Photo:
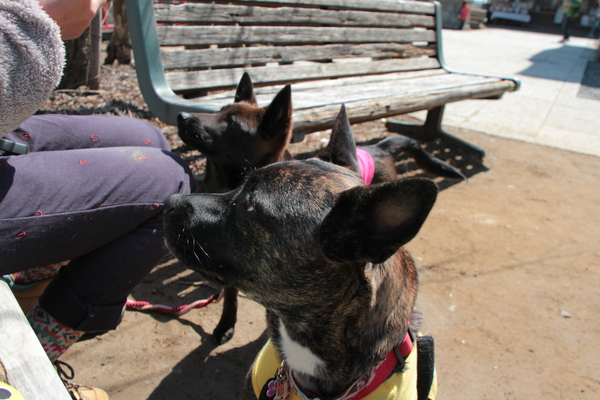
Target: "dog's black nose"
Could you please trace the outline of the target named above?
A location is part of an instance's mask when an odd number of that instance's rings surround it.
[[[182,196],[177,194],[172,194],[174,195],[169,195],[166,199],[164,203],[164,213],[168,213],[174,210],[180,202]]]
[[[180,112],[177,117],[178,121],[182,122],[190,118],[190,114],[189,114],[185,112]]]

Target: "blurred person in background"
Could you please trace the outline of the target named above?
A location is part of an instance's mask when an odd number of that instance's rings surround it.
[[[582,4],[581,0],[569,0],[562,3],[564,11],[563,18],[563,37],[562,42],[565,42],[569,40],[571,32],[570,31],[573,21],[579,14]]]

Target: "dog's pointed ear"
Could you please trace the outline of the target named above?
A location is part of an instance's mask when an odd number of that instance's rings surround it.
[[[270,140],[283,137],[287,139],[286,143],[291,138],[292,130],[292,115],[293,111],[291,93],[291,85],[287,84],[275,97],[266,110],[259,128],[259,131],[266,140]]]
[[[360,169],[356,152],[356,145],[352,133],[346,110],[345,105],[342,105],[339,113],[334,122],[329,143],[317,156],[320,159],[344,167],[348,168],[355,172],[360,173]]]
[[[372,186],[359,186],[342,192],[337,200],[336,204],[324,220],[320,228],[319,237],[319,245],[327,258],[340,262],[368,262],[379,264],[391,257],[399,248],[410,241],[417,234],[434,204],[438,189],[434,182],[425,178],[413,178],[400,180]]]
[[[234,101],[235,103],[243,101],[247,102],[256,106],[257,102],[256,97],[254,92],[252,80],[247,72],[244,72],[237,87]]]

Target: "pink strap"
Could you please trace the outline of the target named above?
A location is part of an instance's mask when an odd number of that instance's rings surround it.
[[[366,185],[370,185],[373,179],[375,171],[375,166],[374,161],[370,154],[366,151],[357,147],[356,152],[358,159],[360,170],[361,170],[362,178]]]

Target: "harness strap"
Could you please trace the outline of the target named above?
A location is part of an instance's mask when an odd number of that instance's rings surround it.
[[[358,160],[362,178],[366,185],[370,185],[374,177],[375,171],[375,164],[373,159],[371,155],[366,151],[360,148],[356,148],[356,152]]]
[[[434,340],[432,336],[421,336],[417,338],[417,388],[418,400],[427,400],[434,380],[435,367]]]
[[[359,400],[364,398],[374,391],[394,373],[395,373],[397,368],[404,369],[406,357],[410,354],[414,347],[415,339],[409,328],[405,333],[403,340],[399,345],[389,352],[383,362],[377,368],[374,376],[367,386],[360,390],[348,396],[343,396],[344,400]],[[274,377],[266,381],[260,392],[259,400],[284,400],[288,399],[291,388],[290,381],[291,377],[284,362],[276,372]],[[304,389],[301,390],[306,394],[313,397],[315,396]]]

